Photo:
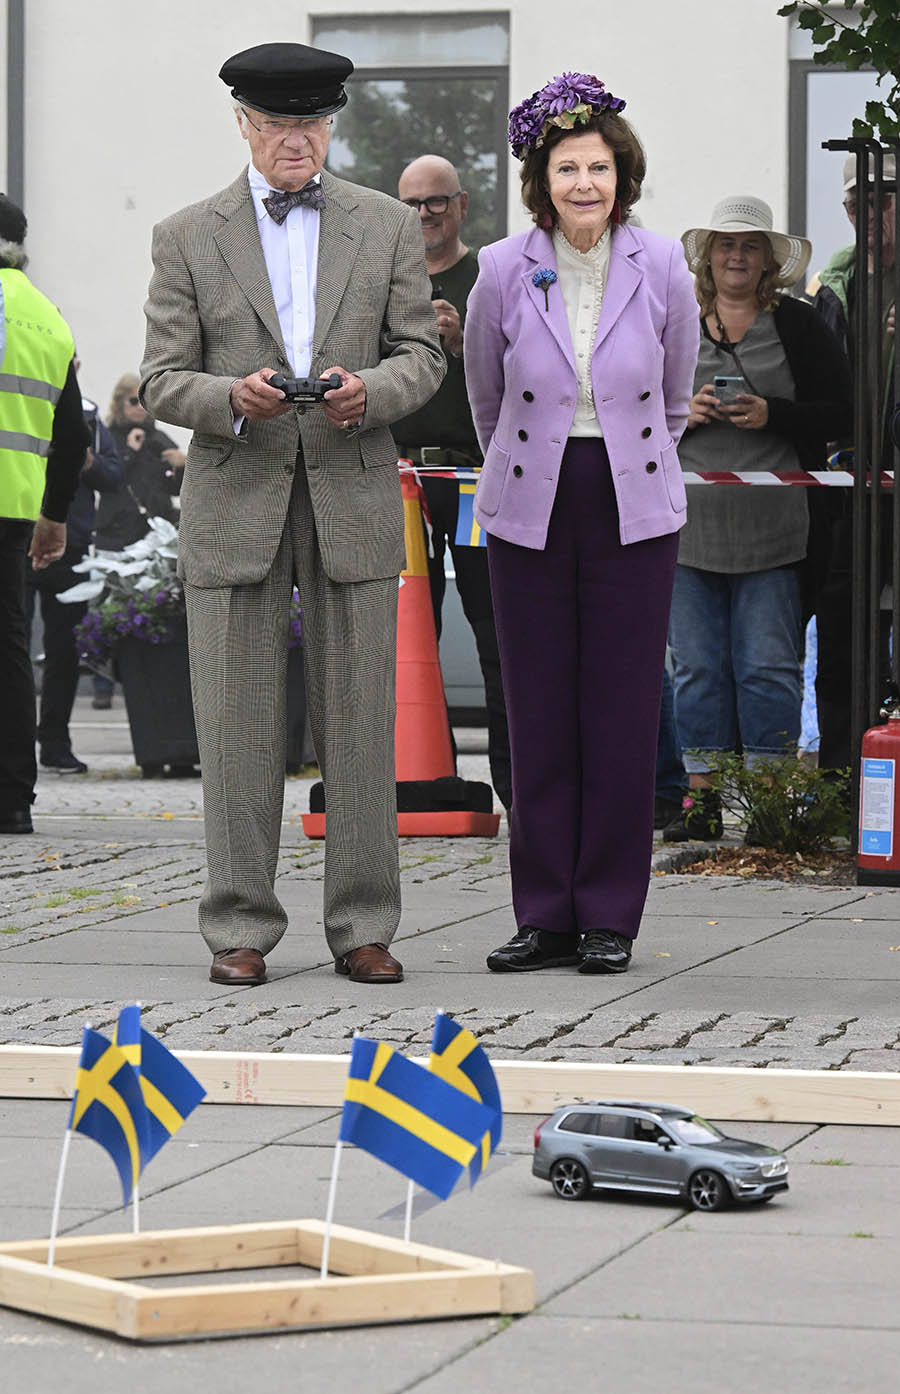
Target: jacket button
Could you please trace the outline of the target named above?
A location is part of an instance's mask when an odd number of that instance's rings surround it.
[[[639,400],[644,401],[648,399],[651,394],[649,390],[646,390],[639,395]]]
[[[518,438],[522,441],[528,441],[528,433],[525,429],[520,429],[517,434],[518,434]]]
[[[523,468],[519,465],[515,465],[513,468],[513,475],[517,478],[521,477],[523,473]]]
[[[523,400],[530,403],[534,400],[534,394],[530,390],[526,390],[522,392]]]
[[[657,470],[657,463],[654,461],[650,461],[645,465],[646,472],[651,474]]]
[[[642,430],[641,435],[644,439],[648,438],[652,433],[652,429],[649,425]]]
[[[284,469],[287,474],[293,474],[294,470],[294,466],[290,464],[285,464]]]

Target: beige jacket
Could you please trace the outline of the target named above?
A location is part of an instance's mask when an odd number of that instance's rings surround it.
[[[140,396],[154,418],[193,429],[181,493],[180,572],[193,585],[208,587],[253,583],[267,574],[280,540],[290,497],[299,441],[302,445],[323,566],[334,582],[369,580],[397,574],[404,562],[403,523],[395,449],[388,425],[424,404],[438,388],[446,368],[432,308],[420,228],[414,212],[386,195],[322,174],[327,206],[321,215],[312,377],[338,363],[366,383],[367,407],[360,431],[348,433],[330,426],[317,408],[267,421],[245,421],[240,436],[234,434],[229,395],[233,380],[269,366],[290,375],[245,170],[229,188],[166,219],[153,230],[153,273],[146,305],[147,334]]]

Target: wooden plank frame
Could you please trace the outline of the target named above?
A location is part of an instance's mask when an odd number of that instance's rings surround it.
[[[493,1062],[506,1113],[548,1114],[561,1104],[594,1099],[632,1099],[683,1105],[717,1120],[900,1126],[900,1072],[881,1072],[739,1068],[502,1060]],[[208,1091],[205,1102],[340,1108],[342,1104],[350,1056],[198,1051],[178,1051],[178,1058],[197,1075]],[[0,1098],[71,1098],[80,1048],[4,1045],[0,1047]]]
[[[290,1266],[320,1268],[325,1222],[304,1220],[58,1239],[53,1267],[47,1265],[48,1240],[0,1243],[0,1305],[98,1329],[132,1340],[149,1341],[290,1329],[312,1329],[490,1314],[521,1314],[534,1308],[534,1274],[524,1269],[337,1225],[331,1229],[328,1277],[147,1287],[134,1279]]]

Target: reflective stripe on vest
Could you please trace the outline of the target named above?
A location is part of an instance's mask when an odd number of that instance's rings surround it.
[[[0,361],[0,517],[33,519],[39,515],[45,485],[46,463],[52,436],[54,415],[74,352],[74,343],[67,325],[53,304],[19,271],[4,267],[0,272],[0,310],[2,357]]]

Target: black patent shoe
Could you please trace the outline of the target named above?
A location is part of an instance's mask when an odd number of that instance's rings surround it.
[[[711,789],[700,788],[685,794],[679,814],[663,829],[663,842],[680,842],[690,840],[719,840],[723,834],[722,806],[720,796]]]
[[[531,971],[546,968],[575,965],[578,961],[579,935],[575,933],[555,933],[525,926],[518,931],[511,940],[488,955],[486,962],[489,969],[495,972]]]
[[[598,973],[622,973],[627,970],[632,956],[633,939],[618,932],[609,930],[596,929],[587,931],[582,938],[579,954],[579,973],[587,974]]]

